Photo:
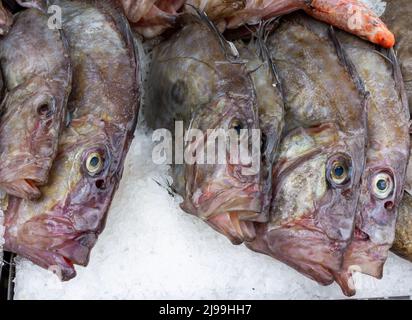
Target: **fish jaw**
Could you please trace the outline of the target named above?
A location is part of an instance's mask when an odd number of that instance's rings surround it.
[[[268,255],[288,265],[306,276],[322,285],[330,285],[334,280],[333,272],[340,269],[342,262],[342,258],[345,247],[345,243],[337,242],[327,238],[324,233],[309,229],[296,225],[273,229],[269,226],[264,224],[256,223],[256,238],[254,241],[245,243],[249,249]]]
[[[367,236],[361,231],[357,229],[353,241],[348,248],[345,254],[344,262],[341,271],[335,275],[336,282],[338,283],[345,295],[352,296],[356,294],[356,288],[352,277],[354,272],[362,273],[373,277],[379,279],[383,278],[383,271],[384,265],[387,259],[391,244],[376,244],[369,240]]]
[[[254,222],[248,221],[240,221],[237,212],[231,213],[224,213],[210,217],[206,222],[209,225],[215,230],[220,233],[224,235],[229,239],[231,243],[235,245],[239,245],[245,242],[249,242],[253,241],[256,237],[256,233],[255,226]]]
[[[76,275],[74,265],[88,266],[90,253],[96,242],[99,234],[104,230],[107,214],[115,188],[115,184],[100,193],[92,186],[83,184],[65,194],[64,198],[46,213],[32,217],[24,222],[19,221],[26,215],[23,200],[12,196],[8,202],[5,239],[5,249],[29,259],[40,266],[53,271],[64,281],[72,279]]]
[[[121,151],[123,146],[128,143],[130,137],[122,135],[116,127],[93,127],[93,136],[88,132],[80,135],[82,129],[92,129],[87,126],[90,121],[78,119],[72,122],[72,128],[67,128],[60,141],[59,155],[54,162],[50,175],[50,182],[41,188],[42,197],[37,201],[33,202],[15,197],[9,197],[5,225],[6,229],[5,238],[5,248],[30,260],[42,267],[54,271],[64,280],[68,280],[75,276],[74,268],[75,264],[84,266],[88,265],[90,253],[99,235],[104,229],[108,212],[115,192],[120,180],[125,153]],[[93,176],[87,173],[87,160],[90,154],[99,154],[104,163],[100,173]]]
[[[181,206],[184,211],[197,216],[204,220],[214,229],[228,237],[231,242],[235,244],[241,244],[245,239],[250,240],[254,237],[254,231],[253,224],[247,221],[255,218],[260,215],[262,207],[260,187],[258,183],[252,182],[245,184],[238,181],[228,174],[222,174],[219,179],[212,179],[208,182],[200,184],[202,188],[187,192],[185,199]],[[194,176],[200,175],[197,172]]]
[[[307,6],[303,8],[308,14],[317,19],[333,25],[339,28],[385,48],[392,48],[395,44],[395,36],[375,13],[359,0],[311,0]]]
[[[64,114],[63,110],[64,100],[54,99],[59,95],[58,91],[60,87],[50,87],[43,78],[30,79],[28,86],[19,87],[9,93],[5,100],[6,109],[0,125],[0,141],[1,145],[0,160],[0,184],[9,194],[26,199],[36,199],[40,195],[37,188],[47,183],[50,170],[57,152],[58,139]],[[51,112],[46,115],[38,115],[38,109],[47,105]]]
[[[283,139],[281,147],[279,160],[275,167],[273,180],[275,184],[270,214],[271,220],[266,224],[255,224],[256,230],[256,239],[246,245],[253,250],[264,253],[287,264],[308,277],[323,285],[331,284],[334,280],[334,274],[341,270],[345,251],[351,239],[353,230],[357,203],[359,195],[359,175],[361,158],[351,157],[351,165],[347,162],[347,170],[352,172],[349,180],[340,185],[334,185],[329,172],[329,167],[338,161],[343,164],[343,159],[349,160],[348,155],[344,156],[341,152],[350,149],[350,145],[342,143],[342,134],[336,126],[331,123],[316,127],[305,129],[301,128],[293,131]]]
[[[28,259],[40,266],[53,272],[63,281],[68,281],[76,276],[75,265],[87,266],[89,261],[90,253],[97,240],[97,233],[93,232],[81,231],[77,231],[72,221],[64,217],[59,217],[48,215],[40,215],[28,221],[19,229],[16,235],[14,228],[9,228],[5,235],[5,248],[10,251]]]

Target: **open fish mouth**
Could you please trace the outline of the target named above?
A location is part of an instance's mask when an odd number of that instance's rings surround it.
[[[210,184],[204,191],[198,190],[191,198],[187,199],[181,204],[181,208],[187,212],[195,215],[206,221],[210,226],[227,237],[233,244],[240,244],[246,241],[252,241],[255,236],[254,225],[252,221],[261,214],[262,206],[261,194],[258,190],[259,186],[252,184],[242,189],[237,188],[209,191],[214,189]]]
[[[5,249],[13,252],[21,256],[30,260],[36,264],[55,273],[62,281],[68,281],[76,276],[74,265],[88,266],[91,251],[97,240],[97,235],[92,232],[85,232],[72,235],[66,234],[61,234],[59,239],[57,236],[51,241],[56,242],[47,247],[42,247],[42,239],[32,239],[32,243],[27,242],[26,239],[16,239],[9,235],[6,235]]]
[[[37,160],[31,163],[12,163],[7,166],[2,167],[0,170],[0,179],[2,182],[2,188],[8,193],[17,197],[29,200],[36,200],[42,195],[38,187],[44,186],[48,181],[48,179],[51,163],[49,159],[42,160]]]
[[[212,217],[206,221],[211,227],[220,233],[226,236],[232,243],[232,244],[239,245],[245,242],[249,242],[253,241],[256,237],[256,232],[254,223],[250,221],[243,221],[239,220],[239,212],[223,213]],[[249,214],[255,214],[253,211]]]

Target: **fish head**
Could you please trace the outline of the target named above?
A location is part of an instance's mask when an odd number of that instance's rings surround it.
[[[188,131],[190,133],[191,128],[196,128],[195,132],[201,132],[200,139],[192,140],[186,145],[185,152],[191,154],[202,152],[204,160],[191,163],[185,162],[185,178],[186,184],[184,201],[181,205],[183,209],[200,217],[226,235],[235,243],[242,242],[248,231],[242,232],[237,225],[242,223],[238,220],[247,220],[258,215],[262,209],[260,178],[260,152],[261,142],[257,119],[253,106],[253,97],[245,95],[238,95],[234,96],[229,93],[218,98],[210,104],[201,108],[199,114],[195,114],[192,120],[192,124]]]
[[[59,147],[59,153],[52,168],[49,184],[41,188],[42,196],[38,201],[33,202],[10,196],[7,211],[8,218],[5,224],[7,229],[5,237],[6,241],[5,247],[14,252],[31,260],[41,266],[57,273],[62,280],[69,280],[75,276],[74,264],[86,266],[89,260],[89,254],[104,226],[108,210],[122,173],[122,158],[124,154],[120,151],[124,135],[124,131],[101,121],[93,124],[87,119],[73,121],[70,128],[65,129],[71,133],[63,135]]]
[[[346,253],[343,268],[337,280],[346,294],[351,295],[355,294],[356,289],[353,283],[352,276],[353,272],[360,272],[374,277],[380,279],[383,275],[383,268],[395,238],[395,234],[398,209],[402,200],[405,172],[405,168],[408,158],[408,154],[400,151],[392,150],[392,154],[387,154],[382,157],[376,157],[368,162],[363,174],[361,184],[360,195],[356,217],[356,224],[353,239]]]
[[[60,87],[54,85],[42,77],[36,77],[21,86],[17,87],[7,94],[4,102],[6,106],[0,126],[1,135],[0,140],[2,152],[1,159],[0,179],[5,190],[9,193],[27,199],[36,199],[41,195],[38,187],[47,184],[48,176],[56,152],[62,119],[64,112],[59,106],[63,102],[59,91]]]
[[[351,139],[347,139],[335,124],[325,124],[307,129],[299,128],[289,133],[283,140],[280,151],[280,157],[274,169],[274,195],[272,199],[271,220],[267,227],[259,229],[256,243],[247,244],[253,249],[255,245],[258,251],[265,246],[264,252],[284,262],[322,284],[330,284],[333,280],[333,272],[339,270],[343,259],[343,254],[352,234],[355,212],[359,191],[359,172],[363,166],[363,158],[352,151]]]
[[[178,122],[183,122],[182,133],[185,139],[184,154],[196,155],[195,161],[187,161],[186,157],[180,162],[172,165],[183,167],[180,176],[174,176],[174,187],[184,200],[181,206],[185,211],[201,218],[226,236],[234,243],[241,243],[245,237],[239,226],[246,220],[258,217],[261,211],[260,160],[260,147],[258,107],[256,96],[251,77],[244,62],[234,55],[236,49],[220,37],[215,29],[205,22],[206,18],[196,18],[192,15],[191,21],[169,39],[154,49],[147,84],[148,107],[144,109],[145,119],[152,129],[167,129],[176,134]],[[232,154],[230,139],[244,142],[246,152],[250,157],[242,158],[240,142],[237,156]],[[252,223],[243,232],[249,235],[254,233],[250,230]],[[254,158],[251,151],[258,145]],[[181,181],[180,186],[176,186],[177,179]],[[176,150],[176,154],[181,154],[182,150]]]

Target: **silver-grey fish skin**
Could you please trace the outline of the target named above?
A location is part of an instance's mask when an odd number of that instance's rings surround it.
[[[259,129],[258,109],[256,95],[252,80],[244,63],[238,58],[234,48],[222,39],[205,17],[187,15],[184,26],[170,38],[164,41],[153,50],[153,57],[145,91],[147,98],[143,114],[149,126],[154,129],[165,128],[175,134],[175,121],[183,121],[185,128],[200,129],[203,133],[215,129]],[[241,172],[247,167],[240,164],[187,164],[181,165],[174,163],[172,170],[174,178],[174,190],[185,199],[181,206],[185,211],[201,218],[236,244],[242,243],[246,239],[250,240],[254,238],[253,224],[249,222],[260,218],[262,209],[261,198],[261,174],[245,175]]]
[[[353,63],[370,95],[368,111],[368,145],[366,155],[366,163],[362,174],[361,191],[357,211],[354,237],[345,255],[342,271],[339,275],[339,282],[347,295],[352,295],[356,294],[351,277],[351,269],[355,267],[357,271],[378,278],[382,277],[384,265],[391,247],[394,241],[398,207],[402,199],[405,181],[406,169],[408,163],[410,148],[409,124],[410,118],[408,103],[400,68],[393,50],[384,50],[378,51],[376,47],[351,35],[338,31],[337,36],[349,58]]]
[[[109,208],[122,176],[125,158],[134,135],[139,109],[141,84],[138,54],[135,49],[132,32],[126,19],[111,0],[95,1],[78,1],[56,0],[51,2],[62,7],[63,29],[68,38],[70,54],[73,64],[73,88],[69,101],[71,117],[71,122],[62,132],[59,143],[57,156],[51,171],[49,183],[41,188],[42,196],[38,201],[28,201],[13,197],[9,198],[6,214],[5,248],[26,258],[40,266],[54,271],[63,280],[69,280],[76,275],[74,264],[87,266],[91,251],[104,228]]]
[[[271,59],[269,50],[265,42],[265,25],[262,25],[258,31],[257,35],[246,46],[241,40],[235,43],[241,57],[247,64],[254,86],[257,98],[259,118],[259,124],[261,132],[262,180],[262,214],[258,222],[267,222],[271,203],[272,177],[273,166],[277,159],[279,152],[279,146],[284,128],[284,118],[285,114],[284,109],[284,100],[282,88],[276,68]]]
[[[394,48],[397,54],[401,68],[405,84],[406,91],[408,96],[409,106],[411,109],[412,104],[412,32],[410,25],[410,21],[412,14],[412,2],[408,0],[386,0],[386,9],[382,19],[394,34],[396,39],[396,43]]]
[[[280,147],[280,156],[274,168],[274,183],[270,223],[257,226],[257,241],[248,244],[249,248],[272,256],[286,263],[311,278],[325,285],[334,282],[334,273],[340,270],[344,253],[352,237],[356,207],[359,197],[360,180],[365,160],[367,94],[352,67],[346,62],[342,52],[328,31],[330,27],[299,14],[295,14],[283,18],[280,25],[268,39],[268,43],[273,61],[279,72],[285,96],[285,134]]]
[[[0,123],[0,187],[10,194],[27,199],[35,199],[41,195],[38,187],[47,183],[50,169],[56,155],[59,136],[65,118],[67,101],[71,88],[71,78],[72,74],[66,39],[60,30],[53,30],[48,27],[48,16],[37,9],[29,9],[16,15],[14,24],[8,35],[0,39],[0,57],[6,92]]]

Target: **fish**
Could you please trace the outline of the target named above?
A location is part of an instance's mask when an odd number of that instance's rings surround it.
[[[285,125],[284,120],[285,114],[284,97],[283,90],[278,71],[272,61],[266,39],[269,31],[265,29],[271,23],[262,23],[256,33],[253,35],[248,44],[242,41],[235,42],[236,47],[242,60],[246,61],[246,67],[249,71],[255,90],[257,101],[259,120],[259,125],[261,132],[261,152],[262,162],[260,170],[263,177],[262,180],[261,191],[263,195],[261,216],[256,221],[263,222],[267,222],[271,203],[272,179],[272,170],[279,153],[279,147]]]
[[[224,28],[233,29],[245,24],[256,24],[261,20],[290,13],[301,9],[316,19],[323,21],[386,48],[394,47],[395,37],[377,15],[360,0],[242,0],[172,0],[147,0],[143,1],[135,0],[121,0],[126,14],[130,20],[139,25],[138,32],[147,37],[154,37],[161,34],[167,29],[174,26],[176,21],[175,17],[182,11],[191,11],[192,6],[204,12],[215,22]]]
[[[356,294],[355,286],[351,276],[353,271],[365,273],[376,278],[382,278],[384,265],[395,237],[395,229],[398,208],[402,199],[410,150],[410,119],[409,108],[400,68],[394,50],[380,50],[374,46],[362,40],[342,32],[337,32],[337,37],[346,53],[356,69],[370,95],[368,110],[368,144],[366,154],[366,163],[362,174],[361,193],[357,209],[354,236],[352,241],[345,254],[342,270],[337,276],[338,281],[347,296],[351,296]]]
[[[0,128],[0,188],[14,196],[32,200],[39,198],[41,194],[39,187],[47,183],[50,169],[57,153],[57,148],[60,132],[65,120],[67,103],[71,88],[71,81],[72,73],[66,38],[60,30],[53,30],[48,27],[48,16],[39,10],[29,9],[16,14],[13,27],[7,35],[0,39],[0,61],[6,94],[1,107]]]
[[[5,217],[5,249],[28,259],[40,266],[55,272],[63,282],[76,276],[75,265],[86,266],[89,261],[90,253],[105,225],[106,218],[112,201],[122,176],[125,158],[134,135],[140,103],[141,87],[139,56],[130,27],[126,19],[115,3],[108,0],[100,1],[80,1],[54,0],[49,3],[62,7],[62,28],[67,37],[73,68],[73,86],[68,106],[71,116],[70,124],[63,130],[59,140],[58,154],[51,169],[49,183],[41,188],[42,197],[37,201],[29,201],[15,197],[9,197]]]
[[[8,9],[4,7],[4,5],[2,1],[0,1],[0,36],[2,36],[6,35],[9,31],[13,23],[13,17],[11,13]]]
[[[391,251],[397,255],[411,262],[412,262],[412,197],[410,188],[405,190],[403,197],[398,210],[398,215],[396,224],[395,237]],[[409,177],[412,173],[412,165],[410,162],[408,165],[408,169]],[[407,183],[411,183],[411,179],[407,179]]]
[[[365,151],[367,131],[366,120],[368,101],[368,95],[356,72],[348,62],[333,36],[333,29],[302,14],[294,14],[280,19],[279,25],[269,37],[267,42],[273,62],[276,66],[279,73],[285,97],[285,130],[280,146],[280,153],[273,170],[272,204],[270,208],[270,219],[268,223],[255,223],[256,237],[254,241],[245,243],[249,249],[268,255],[285,263],[310,278],[323,285],[328,285],[334,282],[334,274],[340,270],[345,251],[352,238],[356,208],[360,192],[360,179],[365,161]]]
[[[403,197],[401,202],[399,206],[395,234],[395,239],[391,251],[402,258],[412,262],[412,163],[410,160],[408,163]]]
[[[181,29],[153,49],[149,74],[145,86],[145,105],[143,113],[147,126],[152,129],[167,129],[177,139],[178,130],[196,129],[205,134],[198,140],[207,146],[208,130],[218,130],[233,131],[239,137],[243,130],[249,131],[247,137],[251,138],[250,131],[259,129],[258,104],[252,79],[234,44],[226,41],[218,31],[216,27],[200,10],[195,15],[187,14]],[[193,163],[172,161],[171,174],[173,179],[172,192],[184,198],[180,206],[186,212],[202,219],[219,232],[223,234],[234,244],[240,244],[246,239],[252,239],[254,235],[253,225],[250,221],[260,219],[262,210],[261,171],[246,175],[242,171],[248,168],[250,164],[217,161],[213,164],[196,159]],[[192,154],[197,147],[195,143],[185,143],[185,153]],[[225,150],[225,159],[230,160],[230,150]],[[182,129],[178,128],[176,121],[182,121]]]
[[[410,54],[412,51],[412,32],[409,27],[410,23],[409,21],[412,14],[412,6],[410,1],[406,0],[386,0],[386,9],[382,17],[383,21],[389,26],[397,38],[397,42],[394,48],[397,54],[401,69],[405,85],[405,87],[408,98],[409,107],[411,108],[412,104],[412,55]]]

